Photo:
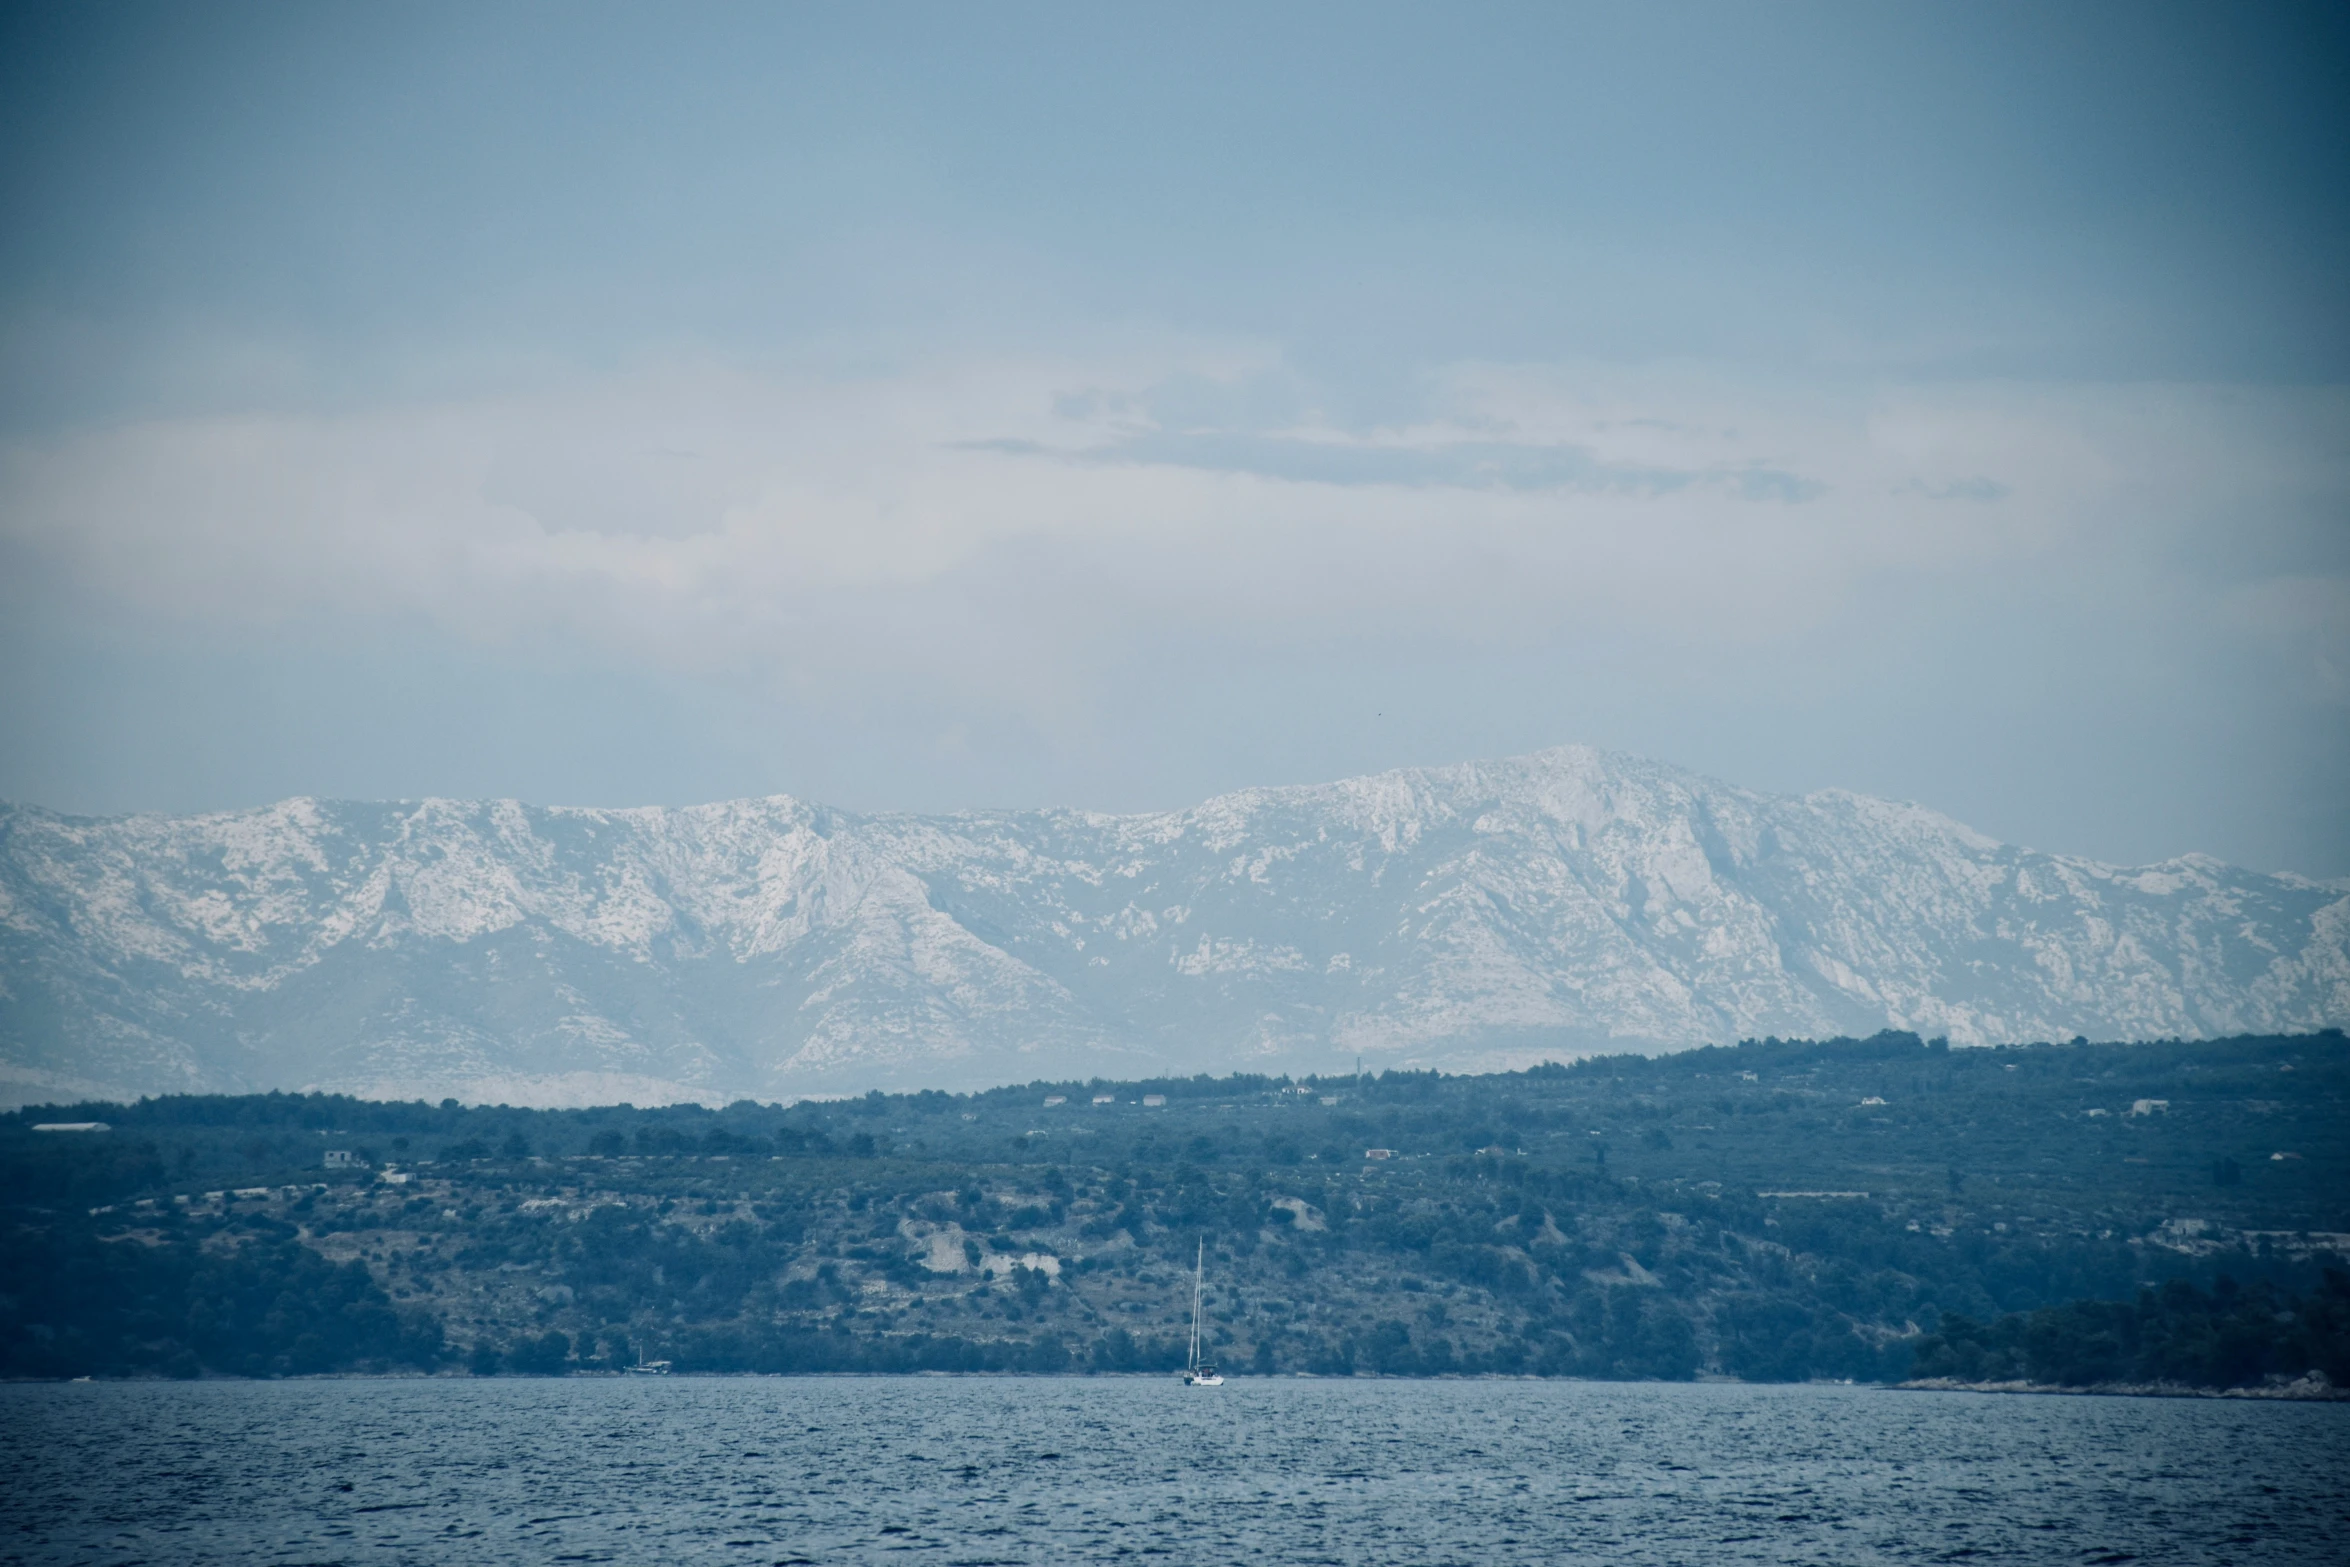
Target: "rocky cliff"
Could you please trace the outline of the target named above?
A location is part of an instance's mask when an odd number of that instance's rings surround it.
[[[1835,791],[1775,798],[1619,754],[1569,747],[1504,761],[1398,771],[1319,786],[1242,791],[1168,814],[1113,816],[1066,811],[854,816],[781,796],[681,809],[584,809],[438,800],[393,804],[295,800],[226,815],[89,819],[0,807],[0,1098],[317,1087],[374,1095],[538,1103],[708,1101],[1079,1076],[1426,1065],[1465,1070],[1608,1049],[1903,1028],[1964,1044],[2291,1031],[2350,1023],[2350,885],[2240,870],[2200,856],[2128,869],[2003,845],[1928,810]]]

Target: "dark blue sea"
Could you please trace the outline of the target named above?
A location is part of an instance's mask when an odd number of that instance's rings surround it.
[[[1899,1392],[1860,1388],[1511,1382],[1238,1380],[1219,1390],[1186,1390],[1171,1379],[871,1378],[611,1379],[49,1384],[0,1386],[0,1561],[32,1563],[442,1564],[505,1563],[1671,1563],[2341,1563],[2350,1559],[2350,1405]]]

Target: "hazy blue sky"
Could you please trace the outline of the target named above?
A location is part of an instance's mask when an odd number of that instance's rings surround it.
[[[1591,740],[1774,790],[1840,785],[1930,803],[2003,838],[2133,862],[2199,850],[2263,867],[2350,874],[2350,34],[2343,7],[2117,5],[930,7],[14,6],[0,30],[0,794],[76,811],[215,808],[301,793],[641,804],[784,790],[855,808],[1181,804],[1218,790]]]

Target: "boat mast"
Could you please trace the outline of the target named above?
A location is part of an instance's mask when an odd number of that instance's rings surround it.
[[[1204,1277],[1204,1237],[1200,1240],[1198,1256],[1195,1265],[1195,1292],[1188,1365],[1195,1370],[1199,1363],[1200,1326]]]

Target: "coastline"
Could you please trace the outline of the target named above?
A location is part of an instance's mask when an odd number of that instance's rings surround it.
[[[2327,1402],[2350,1401],[2350,1389],[2335,1387],[2322,1373],[2312,1372],[2292,1381],[2252,1387],[2214,1388],[2164,1382],[2136,1383],[2106,1383],[2078,1386],[2015,1381],[1968,1381],[1951,1378],[1912,1379],[1891,1385],[1894,1391],[1964,1392],[2006,1394],[2269,1400]]]
[[[2166,1382],[2065,1385],[2022,1381],[1972,1381],[1950,1378],[1911,1379],[1896,1383],[1859,1383],[1820,1378],[1804,1382],[1748,1382],[1737,1378],[1702,1376],[1686,1382],[1543,1376],[1521,1373],[1453,1373],[1431,1376],[1364,1373],[1336,1377],[1295,1371],[1267,1376],[1238,1375],[1247,1383],[1310,1381],[1347,1383],[1534,1382],[1611,1386],[1858,1387],[1890,1392],[1959,1392],[1992,1394],[2320,1402],[2350,1402],[2350,1388],[2335,1386],[2319,1371],[2291,1381],[2252,1387],[2216,1388]],[[391,1370],[374,1372],[345,1371],[269,1377],[218,1375],[182,1379],[156,1376],[51,1378],[0,1377],[0,1385],[71,1385],[77,1383],[201,1383],[432,1382],[539,1383],[576,1380],[647,1381],[618,1371],[576,1370],[548,1376],[475,1377],[456,1371]],[[995,1379],[1093,1381],[1157,1381],[1171,1376],[1165,1372],[1046,1372],[1013,1370],[819,1371],[767,1372],[700,1370],[664,1374],[663,1381],[828,1379]]]

